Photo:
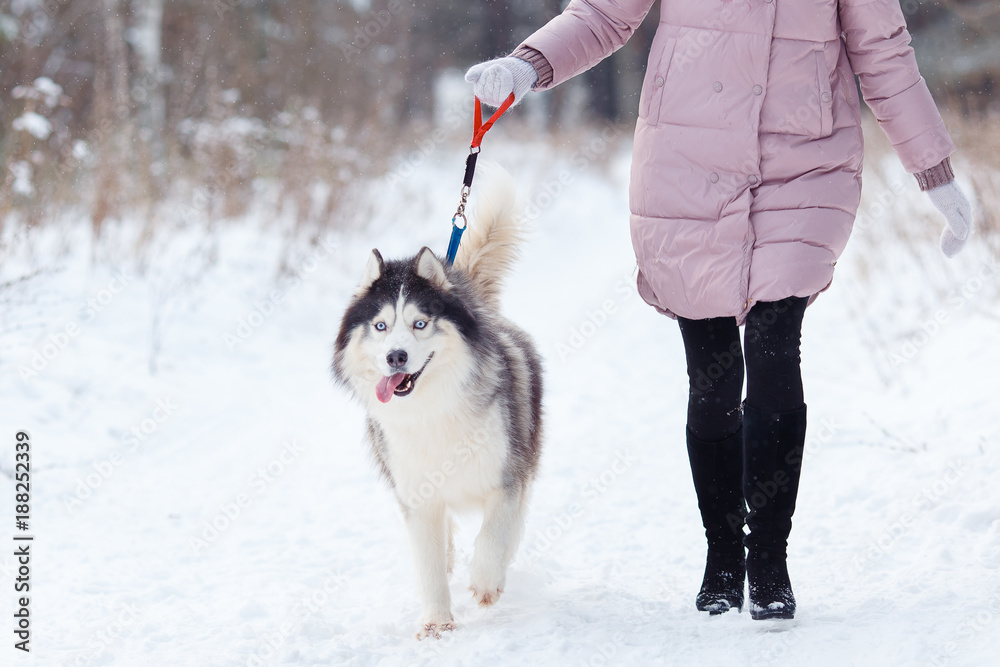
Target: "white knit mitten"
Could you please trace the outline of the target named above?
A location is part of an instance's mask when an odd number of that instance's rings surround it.
[[[944,215],[947,225],[942,234],[940,243],[942,252],[949,258],[954,256],[960,252],[972,231],[972,215],[971,204],[954,180],[926,191],[935,207]]]
[[[512,91],[515,95],[515,106],[531,88],[537,80],[538,76],[533,66],[525,60],[507,56],[475,65],[469,69],[465,76],[465,80],[473,85],[475,94],[483,104],[498,108],[509,96]]]

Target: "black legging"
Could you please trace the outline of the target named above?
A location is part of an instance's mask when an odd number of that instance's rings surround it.
[[[736,432],[741,424],[741,404],[744,373],[744,353],[741,347],[738,327],[734,317],[723,317],[700,320],[691,320],[679,317],[678,321],[684,342],[689,380],[688,427],[697,439],[710,442],[721,440]],[[771,412],[784,412],[800,408],[804,403],[800,366],[800,344],[802,320],[808,297],[790,297],[776,302],[759,302],[752,307],[746,319],[745,344],[745,359],[747,382],[747,403],[758,409]]]

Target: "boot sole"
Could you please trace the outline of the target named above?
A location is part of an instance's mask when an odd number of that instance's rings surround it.
[[[794,611],[786,609],[760,609],[762,610],[751,609],[750,612],[753,620],[790,620],[794,618]]]
[[[723,614],[735,609],[737,613],[742,612],[742,607],[728,605],[724,607],[721,605],[711,605],[707,606],[701,606],[697,607],[699,611],[707,612],[712,616]]]
[[[697,603],[696,608],[700,611],[707,612],[711,615],[717,615],[722,614],[734,609],[738,612],[742,612],[743,608],[743,601],[736,604],[729,600],[723,599],[715,599],[710,602],[704,603]]]

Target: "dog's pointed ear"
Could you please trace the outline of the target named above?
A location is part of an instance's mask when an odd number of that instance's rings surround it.
[[[427,280],[433,284],[443,289],[449,289],[451,285],[447,278],[444,266],[432,251],[427,247],[423,247],[417,255],[416,260],[416,271],[419,276]]]
[[[384,271],[384,261],[381,255],[377,249],[373,249],[367,263],[364,276],[357,290],[358,294],[362,293],[369,289],[374,282],[380,278]]]

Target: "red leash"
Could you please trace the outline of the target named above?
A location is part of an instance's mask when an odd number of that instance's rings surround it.
[[[484,124],[482,121],[482,116],[481,103],[478,97],[475,97],[474,126],[474,136],[471,145],[472,149],[479,148],[485,134],[493,125],[510,107],[514,103],[515,99],[513,91],[504,102]]]
[[[464,214],[465,208],[471,188],[481,143],[486,133],[493,125],[513,104],[515,100],[513,91],[504,102],[484,124],[482,120],[481,101],[475,96],[474,123],[474,134],[467,159],[460,202],[457,210],[452,219],[453,228],[446,256],[448,265],[453,263],[457,252],[461,237],[467,225],[467,220]],[[463,220],[461,228],[456,222],[459,217]]]

